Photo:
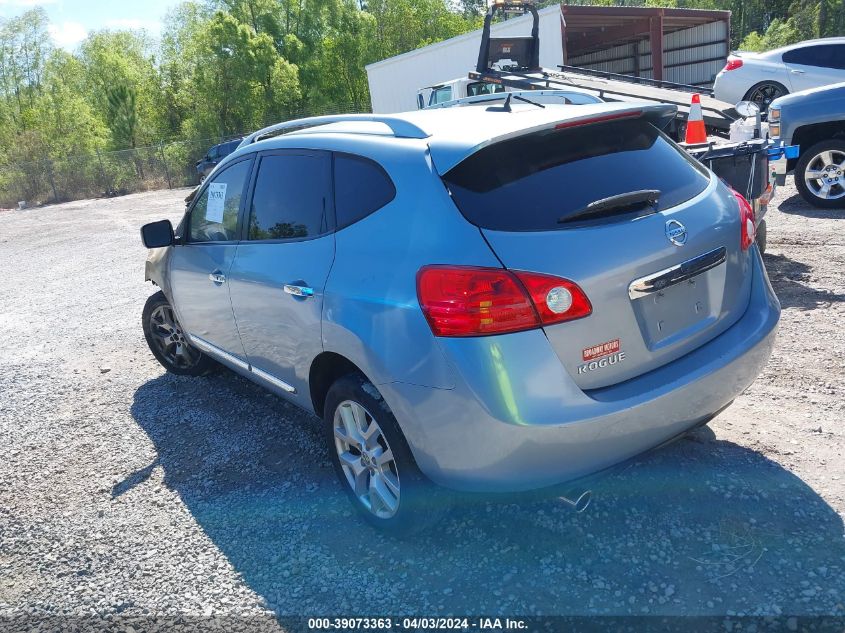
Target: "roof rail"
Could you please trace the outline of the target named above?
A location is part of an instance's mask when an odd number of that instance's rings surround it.
[[[353,121],[375,122],[384,124],[390,128],[395,137],[402,138],[424,139],[430,135],[416,125],[396,116],[386,116],[374,114],[343,114],[341,115],[329,115],[312,117],[293,120],[275,124],[259,130],[249,135],[242,140],[239,147],[243,147],[262,140],[287,133],[333,123]]]

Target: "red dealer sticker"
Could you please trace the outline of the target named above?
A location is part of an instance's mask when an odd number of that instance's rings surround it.
[[[585,362],[613,354],[620,350],[620,339],[615,339],[610,341],[583,349],[582,352],[582,357]]]

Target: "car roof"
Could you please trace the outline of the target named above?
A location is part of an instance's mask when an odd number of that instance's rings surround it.
[[[434,164],[440,174],[444,173],[470,155],[490,144],[532,132],[571,124],[588,123],[627,117],[644,116],[656,120],[674,116],[677,108],[671,105],[625,102],[576,105],[546,104],[544,108],[529,104],[511,103],[510,110],[506,112],[499,104],[486,108],[452,108],[423,110],[387,115],[342,115],[292,121],[266,128],[246,137],[237,151],[231,157],[235,158],[249,152],[295,146],[297,138],[305,137],[344,140],[346,148],[350,137],[365,136],[383,143],[394,144],[401,139],[414,139],[419,150],[429,148]]]

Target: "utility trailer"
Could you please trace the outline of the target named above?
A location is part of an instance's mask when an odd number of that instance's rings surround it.
[[[655,82],[663,85],[650,85],[651,80],[629,78],[620,74],[614,78],[597,76],[580,69],[564,66],[559,72],[545,69],[530,72],[487,70],[470,72],[468,76],[472,81],[504,86],[511,89],[524,90],[564,90],[571,87],[585,90],[608,102],[656,102],[676,105],[678,113],[676,119],[667,131],[676,140],[683,138],[684,132],[693,94],[700,94],[704,122],[709,134],[727,138],[730,133],[730,124],[739,118],[733,106],[717,100],[699,88],[677,84],[667,87],[668,82]]]

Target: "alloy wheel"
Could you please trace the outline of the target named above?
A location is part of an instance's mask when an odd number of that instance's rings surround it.
[[[160,305],[153,310],[150,319],[150,331],[152,335],[153,342],[160,353],[168,363],[177,368],[186,369],[193,367],[200,360],[200,353],[187,342],[183,331],[176,318],[171,305]]]
[[[777,98],[786,94],[782,88],[775,84],[762,84],[753,90],[750,94],[747,100],[754,102],[759,106],[761,112],[766,112],[771,102]]]
[[[804,181],[809,191],[818,198],[828,200],[835,200],[845,197],[845,152],[837,150],[825,150],[813,157],[807,164],[804,174]]]
[[[388,519],[395,515],[399,508],[400,496],[400,485],[397,465],[384,433],[374,417],[360,404],[349,399],[340,403],[335,411],[333,422],[335,446],[347,482],[362,505],[379,518]]]

